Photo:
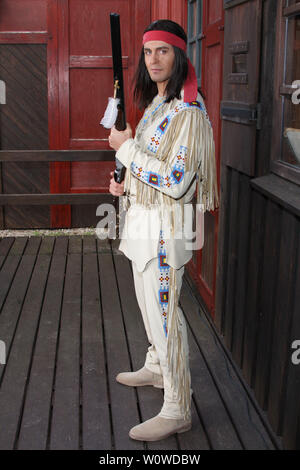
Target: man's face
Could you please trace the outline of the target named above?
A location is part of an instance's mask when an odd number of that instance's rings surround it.
[[[168,81],[172,74],[175,57],[173,46],[162,41],[149,41],[144,44],[144,50],[145,64],[152,81],[157,83],[166,85]]]

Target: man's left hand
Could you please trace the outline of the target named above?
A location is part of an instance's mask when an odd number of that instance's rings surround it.
[[[123,131],[117,131],[114,125],[111,131],[109,138],[108,137],[110,147],[117,151],[125,141],[132,137],[132,131],[129,123],[127,123],[127,128]]]

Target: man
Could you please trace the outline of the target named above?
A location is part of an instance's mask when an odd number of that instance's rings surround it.
[[[184,230],[185,221],[184,206],[191,202],[197,185],[197,202],[202,205],[203,210],[211,210],[218,206],[218,201],[213,134],[202,97],[198,92],[195,72],[186,55],[186,34],[178,24],[168,20],[159,20],[149,25],[144,34],[142,51],[136,76],[135,97],[138,103],[147,108],[137,128],[134,140],[129,124],[124,132],[119,132],[113,127],[109,139],[110,146],[117,151],[116,157],[127,167],[125,183],[117,184],[112,177],[109,191],[116,196],[121,196],[125,190],[130,206],[127,212],[120,248],[132,262],[136,294],[150,346],[147,353],[144,367],[136,372],[125,372],[118,374],[117,381],[128,386],[152,385],[164,389],[164,404],[158,415],[132,428],[128,434],[132,439],[151,441],[163,439],[177,432],[185,432],[191,428],[191,382],[189,366],[189,353],[185,320],[178,303],[185,264],[191,259],[192,252],[187,242]]]

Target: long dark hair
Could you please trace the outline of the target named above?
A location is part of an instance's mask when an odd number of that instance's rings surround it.
[[[144,57],[144,49],[142,48],[138,66],[135,76],[134,98],[140,108],[146,108],[157,94],[157,84],[152,81],[146,67]],[[166,102],[169,102],[175,98],[180,99],[180,94],[183,84],[187,77],[188,71],[188,60],[185,52],[177,47],[173,46],[175,55],[175,59],[172,74],[166,87]],[[170,20],[157,20],[150,24],[144,32],[156,30],[160,30],[169,32],[178,36],[186,42],[187,42],[187,37],[185,32],[180,25]]]

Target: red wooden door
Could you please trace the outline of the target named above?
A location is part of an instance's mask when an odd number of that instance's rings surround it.
[[[120,14],[126,104],[132,103],[132,82],[140,50],[143,30],[150,22],[150,0],[59,0],[49,3],[48,18],[48,25],[52,40],[52,50],[49,60],[49,84],[53,92],[49,98],[53,101],[49,105],[52,110],[50,122],[50,149],[109,149],[107,140],[109,131],[98,125],[107,105],[107,98],[113,94],[113,81],[109,13],[115,12]],[[78,162],[74,163],[56,163],[52,165],[50,177],[51,192],[107,192],[109,183],[109,174],[115,163],[99,162]],[[52,227],[71,227],[71,206],[53,206],[51,215]],[[127,108],[127,118],[135,126],[135,115],[132,109]]]
[[[213,128],[215,142],[218,186],[220,189],[220,154],[221,132],[220,106],[222,95],[223,56],[224,46],[224,13],[222,0],[203,0],[202,5],[202,34],[201,55],[202,59],[201,64],[201,87],[206,98],[205,102]],[[205,213],[204,226],[204,245],[202,249],[196,252],[189,266],[190,271],[196,283],[200,293],[210,313],[214,318],[215,304],[216,274],[217,256],[218,209],[214,211]]]

